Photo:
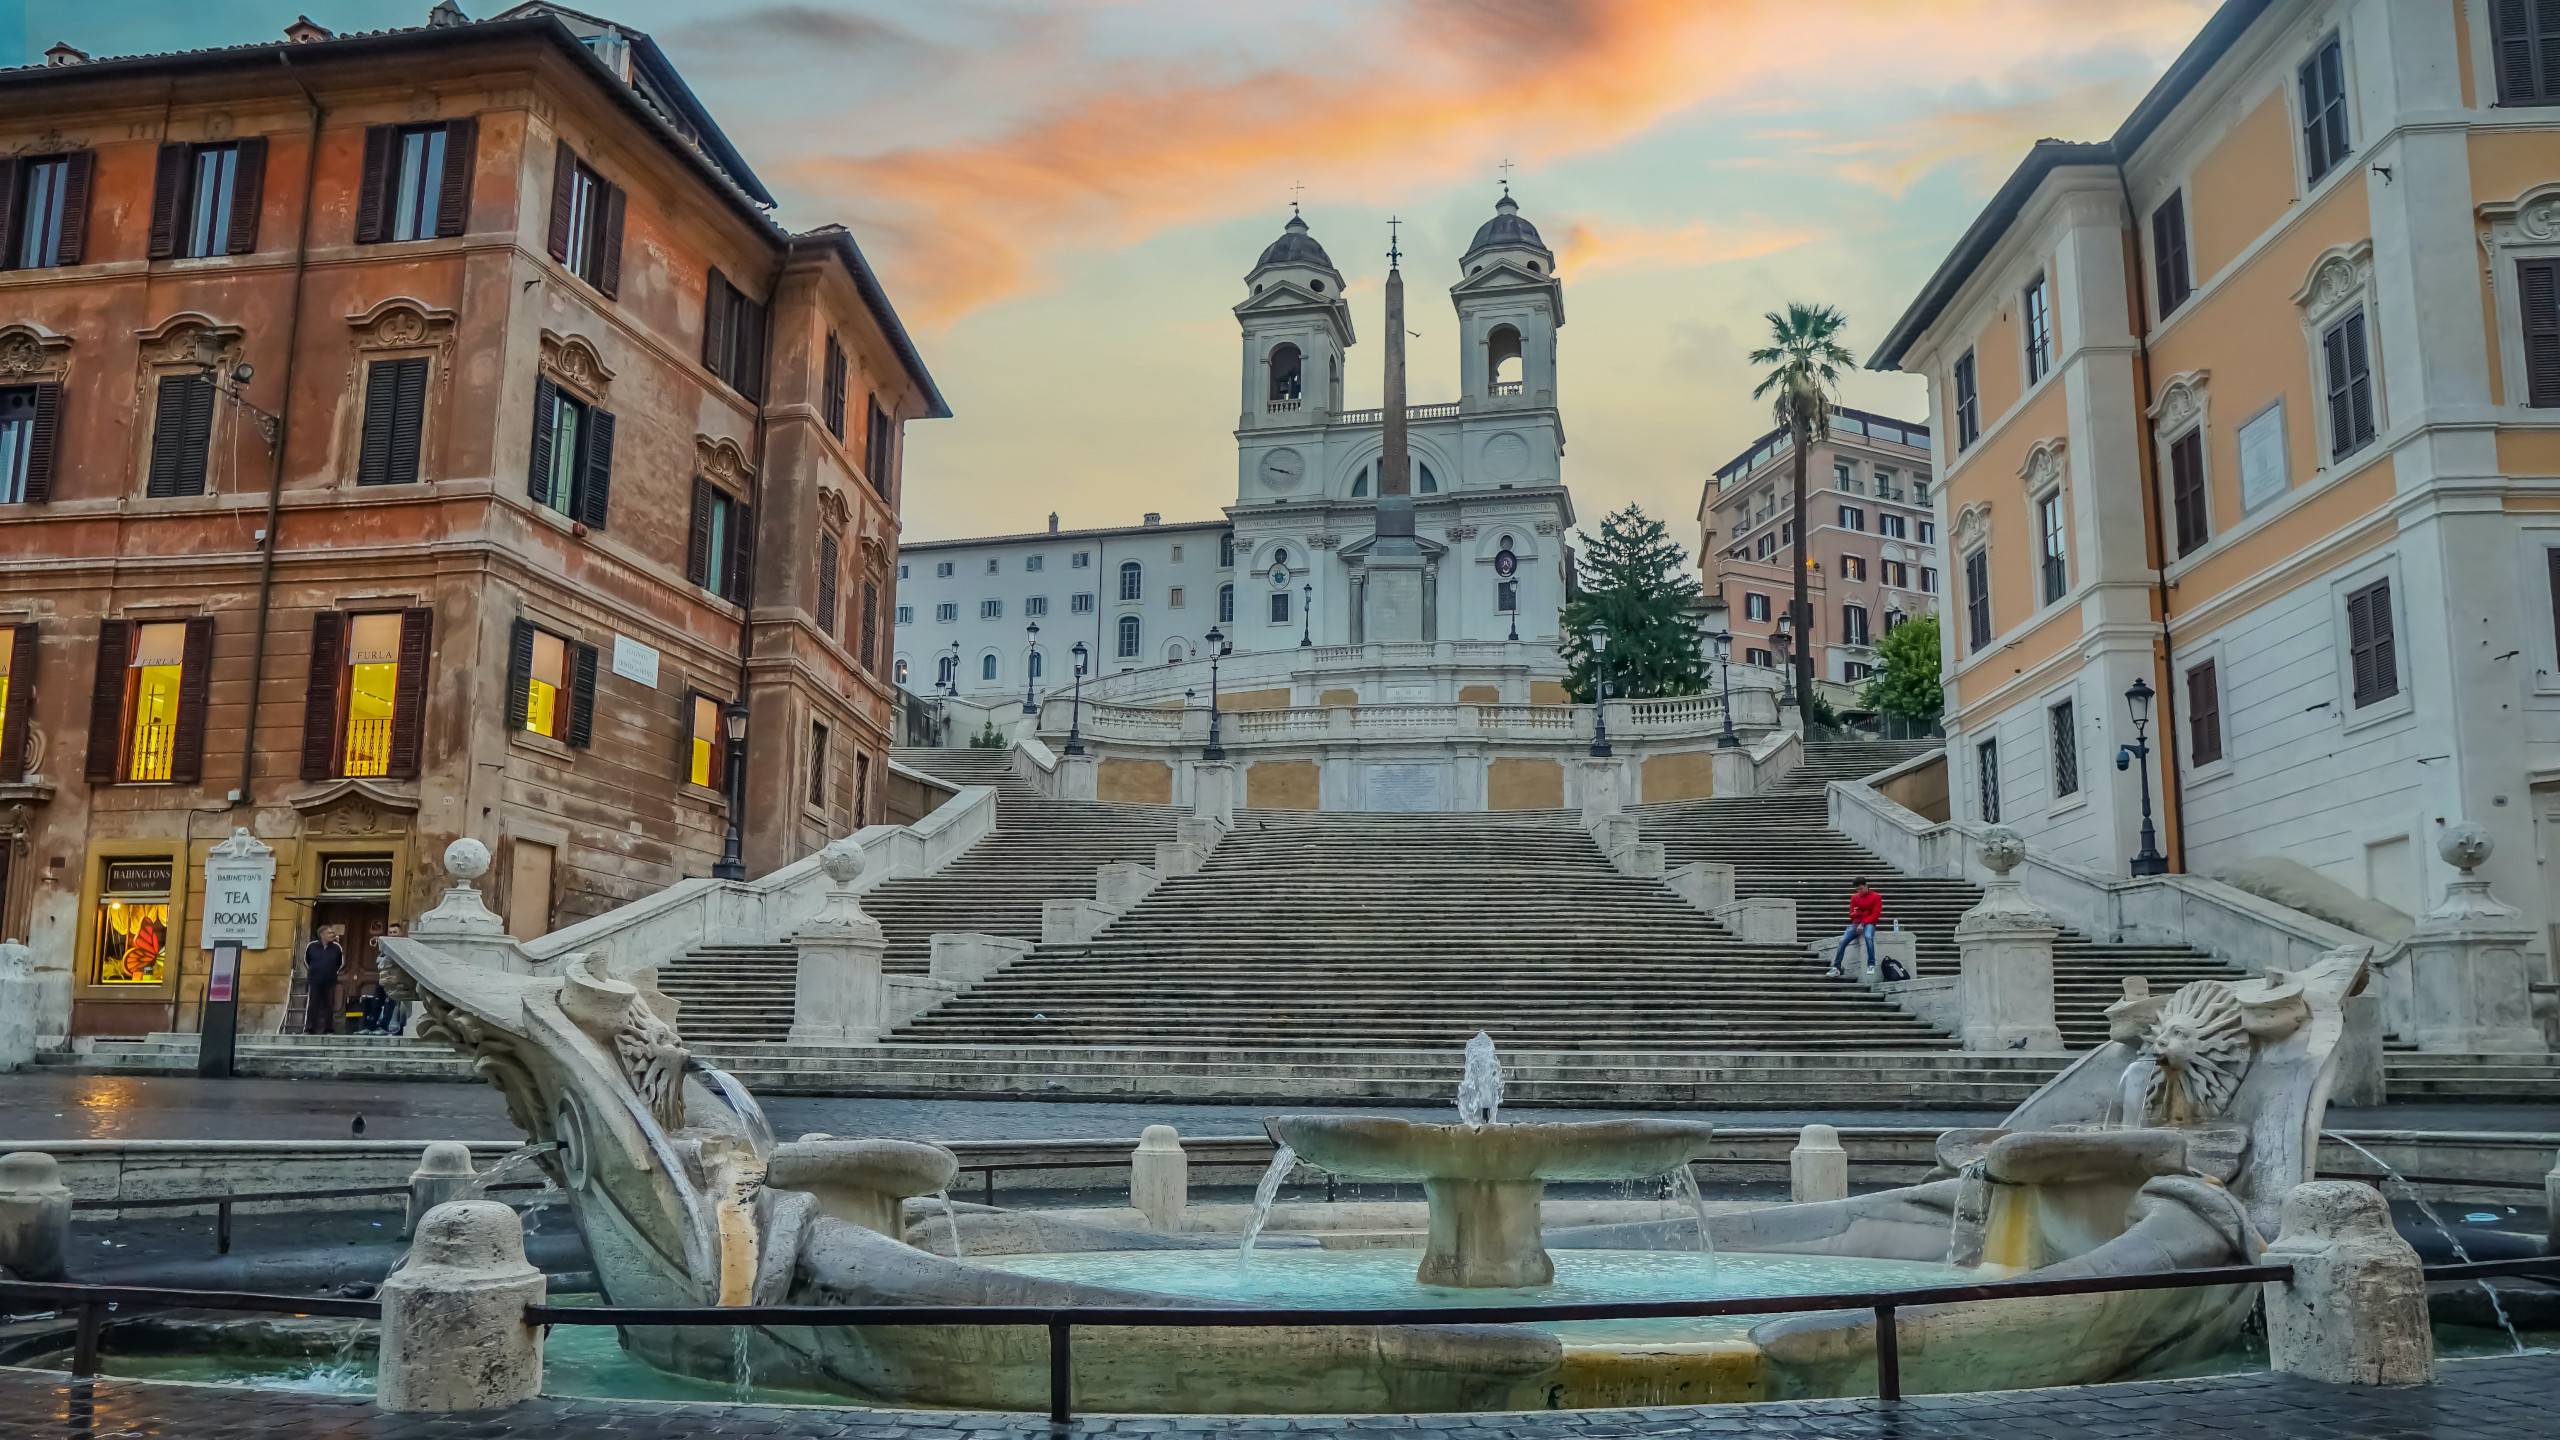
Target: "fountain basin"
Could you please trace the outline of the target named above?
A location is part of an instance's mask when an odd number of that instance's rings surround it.
[[[906,1199],[943,1193],[957,1173],[957,1157],[939,1145],[890,1139],[844,1139],[814,1133],[776,1147],[766,1170],[766,1183],[782,1189],[807,1192],[815,1198],[819,1212],[894,1238],[903,1236],[902,1207]]]
[[[1346,1177],[1422,1183],[1429,1214],[1428,1242],[1415,1273],[1421,1284],[1469,1288],[1511,1288],[1549,1284],[1555,1269],[1542,1241],[1540,1212],[1545,1186],[1550,1180],[1629,1180],[1682,1171],[1713,1139],[1709,1122],[1659,1119],[1634,1119],[1540,1125],[1438,1124],[1375,1116],[1282,1116],[1265,1122],[1268,1133],[1310,1165]]]

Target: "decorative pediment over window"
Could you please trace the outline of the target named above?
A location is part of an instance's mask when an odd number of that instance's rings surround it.
[[[696,469],[697,473],[734,490],[744,490],[754,471],[740,447],[732,440],[696,434]]]
[[[387,298],[346,317],[354,340],[347,379],[351,393],[357,389],[368,352],[429,350],[440,387],[450,391],[453,367],[450,362],[458,317],[455,311],[407,297]]]
[[[841,530],[848,527],[851,519],[851,510],[839,487],[822,484],[819,489],[818,504],[822,523],[832,528]]]
[[[859,537],[859,544],[864,570],[875,579],[886,579],[890,562],[890,550],[885,540],[879,534],[866,532]]]
[[[398,833],[409,829],[419,805],[417,797],[389,784],[357,778],[345,778],[318,785],[290,798],[290,803],[305,816],[305,833],[321,836],[355,836]]]
[[[590,341],[580,336],[559,334],[546,329],[541,334],[540,370],[558,384],[591,400],[603,399],[613,376]]]
[[[2489,229],[2483,244],[2546,243],[2560,241],[2560,181],[2535,187],[2511,202],[2493,202],[2481,205],[2478,213]]]
[[[2167,381],[2148,413],[2158,433],[2164,437],[2178,435],[2200,421],[2206,410],[2210,370],[2199,369],[2180,373]]]
[[[2037,494],[2061,484],[2067,473],[2067,443],[2062,437],[2053,437],[2038,442],[2030,447],[2018,472],[2029,494]]]
[[[148,367],[194,366],[226,373],[241,359],[244,331],[241,326],[221,324],[198,312],[182,312],[152,327],[137,331],[141,361]]]
[[[24,322],[0,326],[0,377],[11,381],[60,379],[67,368],[71,339],[36,325]]]
[[[1959,555],[1987,543],[1990,533],[1992,506],[1988,501],[1977,500],[1968,503],[1957,512],[1953,520],[1953,537]]]
[[[2371,241],[2361,241],[2331,248],[2315,261],[2304,285],[2293,298],[2295,304],[2316,321],[2366,295],[2373,267]]]

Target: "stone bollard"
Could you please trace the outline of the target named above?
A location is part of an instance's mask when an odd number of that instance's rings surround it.
[[[1193,793],[1192,817],[1212,824],[1222,833],[1232,828],[1237,800],[1237,768],[1230,762],[1199,761],[1191,766]]]
[[[2528,954],[2537,929],[2515,908],[2492,896],[2487,879],[2474,873],[2492,854],[2491,834],[2479,824],[2464,821],[2447,827],[2438,842],[2440,856],[2459,871],[2439,903],[2419,920],[2407,940],[2406,966],[2412,979],[2413,1038],[2420,1051],[2461,1053],[2544,1053],[2548,1047],[2532,1013],[2531,981],[2537,965]]]
[[[72,1194],[60,1181],[58,1164],[49,1153],[28,1151],[0,1156],[0,1271],[25,1282],[59,1282],[66,1278]]]
[[[0,1075],[31,1065],[37,1049],[39,1003],[37,978],[30,949],[14,939],[0,944]]]
[[[542,1333],[523,1319],[523,1309],[546,1299],[546,1279],[525,1257],[521,1221],[506,1204],[468,1200],[440,1206],[424,1217],[406,1265],[384,1282],[376,1402],[383,1411],[410,1413],[502,1409],[535,1397],[542,1383]]]
[[[1796,1204],[1844,1200],[1848,1193],[1848,1158],[1838,1139],[1836,1127],[1814,1122],[1803,1127],[1798,1144],[1790,1153],[1789,1164],[1791,1200]]]
[[[1159,1124],[1146,1127],[1131,1158],[1131,1203],[1147,1220],[1151,1228],[1161,1232],[1180,1232],[1187,1206],[1187,1156],[1180,1144],[1175,1126]]]
[[[819,851],[818,864],[830,887],[820,909],[791,936],[795,954],[795,991],[790,1043],[811,1046],[859,1046],[875,1044],[887,1026],[887,989],[882,966],[886,943],[879,925],[860,908],[858,884],[866,862],[857,840],[850,835],[838,838]]]
[[[1960,919],[1955,931],[1960,950],[1961,1043],[1969,1052],[2029,1051],[2060,1052],[2064,1047],[2055,1022],[2053,948],[2060,927],[2029,898],[2011,871],[2025,858],[2025,842],[2013,829],[1994,824],[1980,836],[1980,855],[1993,876],[1984,886],[1984,898]]]
[[[2282,1200],[2280,1235],[2264,1254],[2264,1263],[2292,1265],[2292,1279],[2264,1284],[2270,1368],[2330,1384],[2419,1385],[2433,1380],[2434,1360],[2424,1278],[2416,1252],[2393,1229],[2388,1206],[2378,1191],[2362,1183],[2314,1181],[2297,1186]]]
[[[403,1225],[403,1239],[413,1238],[422,1219],[436,1207],[459,1199],[476,1178],[468,1146],[460,1142],[435,1142],[426,1146],[419,1165],[409,1178],[410,1191]]]

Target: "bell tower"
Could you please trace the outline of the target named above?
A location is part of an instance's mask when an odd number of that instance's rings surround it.
[[[1281,236],[1266,247],[1245,278],[1249,293],[1234,309],[1241,331],[1238,498],[1245,502],[1305,495],[1320,487],[1322,429],[1342,406],[1344,357],[1354,338],[1342,276],[1294,206]]]
[[[1521,216],[1506,182],[1492,218],[1480,226],[1460,264],[1461,278],[1450,290],[1459,320],[1461,404],[1468,413],[1522,409],[1557,409],[1557,332],[1564,322],[1560,283],[1555,272],[1555,258],[1532,223]]]

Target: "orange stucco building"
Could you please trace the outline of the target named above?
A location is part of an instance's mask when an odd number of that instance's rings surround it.
[[[27,939],[46,984],[46,1031],[96,1035],[192,1027],[204,977],[197,934],[205,849],[239,827],[275,848],[278,870],[269,944],[243,960],[243,1027],[273,1029],[286,1011],[294,950],[317,923],[347,922],[360,984],[371,932],[426,908],[444,844],[471,835],[492,848],[494,903],[528,936],[712,869],[730,822],[721,711],[746,703],[744,861],[756,873],[882,814],[892,695],[887,675],[902,425],[948,412],[880,284],[845,230],[788,233],[770,216],[771,197],[648,36],[564,8],[530,3],[476,24],[443,6],[420,28],[338,38],[305,23],[272,44],[98,60],[58,47],[47,65],[0,75],[0,539],[0,811],[8,836],[0,930]]]

